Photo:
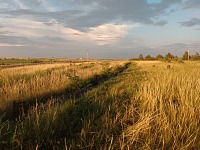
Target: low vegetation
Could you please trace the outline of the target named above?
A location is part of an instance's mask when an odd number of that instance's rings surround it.
[[[85,79],[97,74],[101,73],[103,70],[111,68],[116,65],[118,65],[123,62],[116,62],[107,62],[87,63],[77,63],[73,64],[69,63],[65,64],[53,64],[43,65],[29,66],[13,68],[5,69],[0,70],[0,108],[1,110],[9,108],[12,104],[13,101],[38,100],[42,99],[45,97],[49,97],[55,95],[53,94],[62,93],[66,91],[67,86],[71,84],[73,78]]]
[[[200,101],[199,97],[200,93],[200,82],[199,78],[200,74],[199,68],[200,62],[187,62],[181,63],[175,62],[169,63],[165,63],[158,61],[148,62],[150,61],[139,61],[135,63],[115,62],[102,62],[68,66],[56,66],[43,69],[27,69],[28,76],[35,75],[36,72],[44,73],[46,81],[51,81],[51,76],[47,72],[53,69],[52,73],[60,73],[68,78],[69,82],[62,87],[62,82],[58,82],[57,86],[63,88],[59,89],[52,89],[51,93],[55,90],[64,90],[74,95],[66,99],[61,103],[57,103],[57,97],[53,97],[45,104],[39,106],[37,102],[34,107],[30,110],[28,115],[21,116],[17,121],[3,121],[3,115],[0,119],[0,147],[4,149],[93,149],[136,149],[141,150],[152,149],[199,149],[200,145]],[[26,74],[19,69],[18,76],[22,77]],[[11,73],[9,79],[11,79],[17,74]],[[28,83],[29,79],[23,78],[24,82]],[[37,96],[42,97],[45,92]],[[53,84],[46,87],[52,88]],[[43,74],[37,77],[43,77]]]

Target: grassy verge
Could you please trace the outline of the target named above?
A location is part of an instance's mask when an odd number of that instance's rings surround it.
[[[83,69],[80,67],[85,66],[89,66],[89,64],[72,65],[68,64],[64,64],[54,65],[52,64],[48,65],[44,65],[24,67],[7,69],[0,70],[0,110],[4,111],[6,109],[11,107],[13,101],[24,101],[32,99],[40,99],[44,96],[45,97],[47,97],[55,94],[52,93],[59,93],[64,92],[65,89],[71,82],[69,78],[68,74],[71,74],[73,76],[77,76],[82,79],[88,78],[94,75],[95,74],[100,74],[104,68],[99,63],[94,65],[89,68],[85,68]]]
[[[1,147],[21,149],[33,149],[37,148],[42,149],[58,149],[63,148],[76,149],[83,148],[93,149],[107,147],[109,146],[108,139],[111,140],[115,137],[119,137],[123,127],[121,125],[121,120],[124,116],[126,106],[130,101],[130,97],[135,93],[136,89],[137,77],[139,81],[140,75],[136,68],[133,64],[127,64],[122,67],[113,68],[112,71],[106,71],[101,75],[100,79],[105,80],[111,77],[113,77],[99,86],[84,94],[81,98],[65,102],[64,104],[60,105],[49,103],[47,108],[45,105],[45,111],[41,111],[36,108],[30,113],[28,117],[23,118],[19,121],[12,124],[11,122],[0,122],[1,130]],[[92,83],[92,78],[89,79]]]

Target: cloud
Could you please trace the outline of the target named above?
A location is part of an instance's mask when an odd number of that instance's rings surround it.
[[[173,51],[173,52],[177,51],[177,52],[189,50],[193,52],[198,51],[200,46],[200,43],[199,42],[196,42],[192,43],[188,44],[190,43],[174,43],[167,45],[155,45],[150,47],[153,49],[155,49],[169,51]]]
[[[188,0],[184,3],[183,8],[188,9],[192,8],[199,9],[200,7],[200,1],[198,0]]]
[[[44,22],[45,23],[50,21],[48,20],[55,20],[57,22],[61,23],[65,23],[71,19],[72,18],[81,13],[83,12],[80,10],[68,10],[52,12],[42,12],[34,11],[30,9],[20,9],[18,10],[5,11],[0,14],[2,14],[1,16],[6,18],[9,17],[17,17],[30,18],[30,16],[32,20]]]
[[[99,6],[83,15],[75,18],[72,18],[72,22],[68,22],[72,27],[81,28],[85,28],[99,26],[99,25],[109,23],[110,21],[117,22],[128,21],[134,23],[138,23],[149,24],[158,26],[162,26],[166,24],[168,22],[166,21],[159,21],[159,16],[165,13],[165,10],[171,5],[181,1],[182,0],[177,0],[169,2],[164,1],[160,3],[156,4],[150,4],[143,0],[124,0],[126,1],[117,0],[114,2],[111,0],[95,0],[97,6]]]
[[[22,44],[29,45],[51,45],[59,43],[64,46],[67,43],[72,43],[70,44],[77,43],[92,43],[98,45],[105,45],[114,44],[127,35],[129,31],[139,26],[139,24],[106,24],[95,27],[88,28],[88,30],[83,32],[69,27],[65,27],[65,25],[61,24],[53,19],[48,22],[50,23],[44,23],[39,21],[35,21],[27,18],[22,17],[14,18],[10,17],[8,18],[4,18],[4,22],[1,23],[4,27],[0,29],[0,40],[6,43]]]
[[[2,23],[3,27],[1,28],[0,29],[0,41],[4,43],[15,44],[19,44],[32,46],[51,45],[51,46],[57,43],[67,43],[72,42],[64,32],[65,28],[63,26],[56,23],[52,26],[47,25],[41,22],[23,18],[13,18],[9,17],[11,18],[4,18],[4,20]]]
[[[26,5],[29,5],[31,7],[37,7],[41,5],[42,4],[42,0],[30,0],[28,4]]]
[[[163,48],[165,48],[167,50],[171,49],[175,50],[178,49],[186,49],[184,48],[188,47],[188,45],[184,43],[174,43],[172,44],[163,46]]]
[[[89,28],[89,30],[88,34],[91,39],[97,42],[97,44],[101,45],[110,44],[117,41],[121,38],[125,37],[128,33],[129,30],[135,28],[139,26],[139,24],[132,25],[120,24],[106,24],[102,25],[99,25],[101,26]]]
[[[17,44],[24,45],[28,43],[31,43],[32,41],[25,37],[21,37],[17,36],[18,37],[14,36],[2,35],[0,33],[0,39],[1,43],[7,43],[12,44],[16,45],[14,44],[19,45]]]
[[[182,22],[178,22],[182,25],[180,26],[190,27],[197,26],[195,25],[200,25],[200,19],[198,18],[193,18],[188,21]]]
[[[167,24],[168,22],[164,20],[162,21],[154,22],[153,25],[158,26],[163,26]]]
[[[116,55],[126,55],[128,58],[132,52],[143,49],[149,52],[150,45],[153,40],[159,45],[155,49],[161,48],[160,50],[180,48],[182,49],[187,48],[192,45],[181,43],[184,35],[191,29],[184,30],[179,36],[171,36],[167,34],[174,34],[174,31],[180,31],[173,28],[176,18],[181,19],[179,13],[183,11],[191,16],[193,12],[183,9],[183,5],[188,8],[193,8],[199,4],[199,1],[195,0],[112,0],[37,0],[0,0],[0,36],[1,46],[0,50],[10,50],[19,52],[28,54],[28,51],[35,51],[34,56],[41,54],[51,56],[66,56],[63,54],[74,54],[71,56],[83,57],[80,51],[87,49],[95,52],[94,56],[99,54],[99,57],[107,55],[111,57],[117,53]],[[183,26],[196,26],[197,31],[199,28],[199,21],[198,17],[184,22],[179,22]],[[169,43],[169,37],[173,37],[175,39],[170,39],[174,44],[162,46],[160,43]],[[187,36],[191,36],[190,41],[194,40],[194,36],[191,34]],[[166,32],[167,37],[163,37],[165,32]],[[169,21],[170,25],[165,26]],[[156,41],[158,36],[159,40]],[[151,50],[153,51],[153,46]]]
[[[16,44],[4,43],[0,43],[0,47],[12,47],[25,46],[20,44]]]
[[[52,0],[47,1],[47,0],[42,1],[40,0],[29,0],[25,1],[15,0],[14,2],[10,0],[3,0],[3,4],[8,7],[11,3],[12,4],[8,10],[2,13],[10,15],[17,17],[22,16],[29,16],[33,19],[46,23],[53,19],[58,22],[63,24],[67,27],[73,28],[78,30],[83,31],[87,30],[88,28],[95,27],[105,24],[114,23],[128,22],[133,24],[138,23],[153,25],[158,26],[163,26],[167,24],[167,21],[160,20],[159,17],[165,14],[167,9],[171,6],[176,4],[182,2],[182,0],[163,0],[158,3],[149,3],[144,0],[123,0],[125,1],[118,0],[112,1],[114,0],[78,0],[64,1],[64,0],[56,2]]]
[[[18,9],[27,9],[28,8],[22,1],[18,0],[1,0],[0,3],[0,8],[3,9],[11,10]]]

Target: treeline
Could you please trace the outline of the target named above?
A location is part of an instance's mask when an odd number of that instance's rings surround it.
[[[200,60],[200,56],[198,52],[195,53],[195,55],[189,55],[187,51],[183,54],[183,56],[181,57],[175,56],[170,53],[168,53],[164,56],[160,54],[159,54],[155,57],[154,57],[150,55],[145,56],[144,57],[141,53],[138,58],[133,58],[136,60],[158,60],[167,61],[171,61],[186,60]]]

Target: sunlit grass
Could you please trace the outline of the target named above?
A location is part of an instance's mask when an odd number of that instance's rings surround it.
[[[99,73],[106,68],[104,67],[110,68],[121,63],[122,62],[107,62],[102,61],[102,62],[84,63],[80,63],[72,64],[68,63],[64,64],[48,64],[32,66],[28,66],[13,68],[4,69],[0,70],[0,107],[1,109],[5,107],[10,106],[14,100],[23,100],[40,98],[42,95],[49,94],[56,92],[62,92],[71,82],[68,75],[74,76],[78,76],[79,78],[84,79]],[[107,64],[107,66],[104,65]]]
[[[143,62],[141,61],[136,64],[129,64],[127,68],[116,76],[109,79],[103,83],[87,92],[80,97],[69,100],[61,104],[53,103],[53,99],[43,106],[37,109],[37,105],[28,115],[13,124],[10,122],[0,122],[0,126],[1,134],[0,138],[4,142],[3,146],[11,148],[24,149],[103,149],[120,149],[124,150],[131,149],[146,150],[163,149],[179,149],[188,150],[193,149],[198,150],[200,146],[200,91],[200,69],[199,71],[200,62],[169,63],[161,62]],[[92,74],[96,73],[94,67],[100,65],[105,72],[106,66],[111,66],[117,62],[101,62],[99,63],[74,66],[80,77],[86,78]],[[120,70],[120,67],[113,67],[109,73]],[[53,72],[59,72],[64,68],[60,66]],[[121,68],[125,62],[120,62]],[[80,71],[85,68],[87,72]],[[166,67],[170,64],[170,68]],[[72,71],[67,73],[73,73]]]
[[[141,62],[137,64],[139,64],[145,72],[145,80],[140,86],[137,96],[133,98],[133,103],[137,103],[139,105],[137,107],[140,118],[136,123],[128,127],[124,132],[125,139],[127,140],[126,144],[126,148],[135,149],[198,149],[200,146],[200,113],[200,96],[200,78],[199,62],[186,62],[183,64],[173,63],[167,64],[165,63]],[[171,65],[171,69],[167,69],[167,65]]]

